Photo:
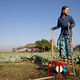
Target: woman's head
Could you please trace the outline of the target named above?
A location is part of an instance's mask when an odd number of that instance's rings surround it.
[[[69,7],[67,6],[63,6],[61,10],[61,16],[66,15],[68,15],[69,11]]]

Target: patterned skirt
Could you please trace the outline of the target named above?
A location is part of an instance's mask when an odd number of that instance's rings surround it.
[[[61,34],[60,35],[57,41],[57,48],[59,53],[59,57],[67,59],[71,59],[71,51],[72,50],[73,53],[72,46],[72,35],[69,39],[69,35],[65,35]],[[70,48],[70,39],[71,41],[71,49]]]

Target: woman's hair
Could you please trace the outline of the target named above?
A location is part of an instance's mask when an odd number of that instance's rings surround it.
[[[63,10],[65,10],[65,9],[69,7],[67,6],[63,6],[61,10],[61,16],[63,16],[64,15]]]

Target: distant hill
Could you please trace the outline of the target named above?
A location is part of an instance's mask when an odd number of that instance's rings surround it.
[[[76,52],[80,51],[80,45],[76,45],[78,46],[75,46],[74,51],[78,51]]]

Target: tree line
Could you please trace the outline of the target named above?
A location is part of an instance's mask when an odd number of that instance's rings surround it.
[[[37,47],[39,51],[43,52],[47,51],[51,51],[52,49],[52,40],[49,41],[45,39],[41,39],[43,40],[39,40],[34,43],[37,44]],[[53,47],[55,52],[56,50],[57,52],[56,46],[55,44]]]
[[[34,42],[36,43],[31,43],[24,46],[22,47],[27,48],[30,50],[31,48],[31,51],[36,52],[47,52],[52,50],[52,40],[41,39],[43,40],[38,40]],[[57,53],[57,49],[55,44],[53,45],[54,51],[56,51]],[[12,52],[16,52],[16,48],[13,48]],[[36,45],[35,47],[33,46]],[[26,52],[25,50],[24,52]]]

